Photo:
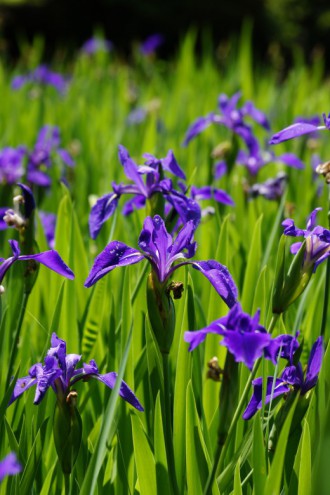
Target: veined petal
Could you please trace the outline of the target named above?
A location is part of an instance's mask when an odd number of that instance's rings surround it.
[[[113,241],[107,245],[105,249],[96,257],[94,264],[85,283],[85,287],[90,287],[107,273],[119,266],[125,266],[137,263],[143,260],[144,256],[137,250],[128,246],[120,241]]]
[[[90,235],[92,239],[96,239],[97,236],[104,222],[110,218],[114,212],[118,204],[119,197],[116,193],[111,193],[100,197],[92,208],[89,217],[89,227]]]
[[[21,378],[17,379],[13,392],[8,405],[12,404],[17,398],[21,396],[24,392],[37,383],[37,379],[30,376],[28,376]]]
[[[214,260],[210,260],[206,261],[196,261],[192,262],[193,267],[198,270],[209,280],[225,303],[231,308],[236,302],[238,293],[236,285],[228,269],[223,265]]]
[[[74,274],[71,269],[67,266],[59,255],[54,249],[47,251],[31,255],[23,255],[19,256],[18,260],[34,260],[40,263],[54,271],[59,274],[69,279],[74,279]]]
[[[119,391],[119,395],[127,402],[140,411],[144,411],[143,407],[137,398],[134,393],[126,383],[122,380]],[[116,372],[111,372],[106,374],[90,375],[93,376],[110,388],[113,389],[115,386],[118,375]]]
[[[307,134],[317,131],[320,127],[311,124],[305,123],[295,123],[280,131],[272,136],[271,141],[270,139],[269,144],[278,144],[285,141]]]

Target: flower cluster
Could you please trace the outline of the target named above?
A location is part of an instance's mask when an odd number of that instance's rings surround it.
[[[25,75],[19,75],[14,77],[11,83],[12,89],[17,90],[23,86],[27,84],[34,84],[44,86],[50,86],[56,89],[59,93],[63,94],[67,90],[68,80],[64,76],[58,73],[52,71],[45,65],[41,65],[29,73]]]

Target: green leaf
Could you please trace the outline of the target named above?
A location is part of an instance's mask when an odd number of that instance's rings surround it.
[[[311,475],[311,454],[312,454],[310,434],[308,422],[305,418],[304,423],[302,437],[302,442],[300,463],[299,474],[298,495],[308,495],[312,492]]]
[[[242,495],[242,485],[240,475],[240,460],[238,460],[238,461],[235,468],[234,477],[234,486],[233,495]]]
[[[156,474],[155,465],[155,460],[141,422],[135,413],[131,413],[131,417],[133,436],[134,452],[134,456],[136,464],[136,469],[140,487],[140,494],[143,495],[156,494],[157,492]]]
[[[254,288],[256,287],[259,275],[262,251],[261,237],[261,233],[262,215],[256,223],[254,228],[252,240],[248,256],[244,279],[243,289],[241,298],[241,302],[243,310],[249,313],[253,312],[252,311],[252,307],[254,295]]]
[[[156,472],[157,488],[157,493],[170,493],[171,491],[169,480],[167,461],[165,440],[164,437],[164,432],[162,414],[160,400],[160,393],[158,393],[156,400],[155,408],[154,421],[154,452]]]
[[[260,412],[259,412],[254,416],[253,429],[252,459],[253,471],[254,495],[263,495],[267,475],[267,471],[264,439],[261,421]]]

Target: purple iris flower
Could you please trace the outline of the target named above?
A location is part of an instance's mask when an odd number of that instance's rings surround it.
[[[276,339],[272,339],[270,335],[263,326],[259,324],[260,313],[259,309],[253,317],[243,311],[239,303],[232,307],[227,315],[213,322],[203,329],[196,331],[187,331],[184,335],[184,340],[190,344],[189,351],[193,350],[205,340],[207,334],[212,333],[220,335],[224,337],[220,344],[228,348],[229,352],[234,355],[236,361],[244,363],[247,367],[251,369],[257,359],[263,355],[275,363],[279,353],[283,356],[287,356],[287,348],[291,346],[293,337],[282,336]]]
[[[330,230],[324,228],[320,226],[316,226],[316,218],[317,212],[323,208],[318,208],[314,209],[308,218],[306,229],[299,229],[296,227],[293,219],[287,219],[282,222],[284,229],[283,233],[288,236],[298,237],[303,236],[306,242],[306,250],[304,262],[304,268],[313,267],[313,272],[315,272],[317,266],[330,256]],[[296,254],[299,250],[303,242],[298,242],[293,244],[292,244],[290,249],[292,254]]]
[[[323,358],[323,341],[322,337],[318,337],[311,350],[306,372],[305,378],[301,364],[295,365],[292,364],[284,369],[280,378],[276,378],[274,384],[274,377],[268,377],[264,404],[268,404],[272,400],[282,395],[289,393],[292,389],[299,390],[301,395],[304,395],[316,385]],[[257,378],[252,382],[253,386],[253,395],[246,409],[243,414],[243,419],[247,420],[251,418],[256,412],[262,408],[262,400],[263,382],[262,378]]]
[[[174,241],[167,231],[164,222],[160,216],[155,214],[154,218],[149,217],[145,219],[138,243],[141,251],[134,249],[119,241],[110,242],[106,247],[96,258],[90,273],[85,283],[85,287],[90,287],[107,273],[120,266],[135,264],[145,259],[149,261],[161,284],[165,284],[174,271],[184,265],[190,264],[208,279],[225,302],[230,307],[235,304],[237,297],[237,288],[227,268],[214,260],[202,261],[186,261],[194,256],[197,246],[193,239],[196,226],[192,220],[188,221],[179,232]],[[184,260],[177,264],[173,264],[179,260]]]
[[[251,101],[246,102],[240,109],[236,107],[241,96],[241,92],[236,92],[231,98],[224,94],[219,95],[218,103],[220,114],[210,113],[207,116],[198,118],[189,128],[186,134],[183,145],[185,146],[197,135],[213,123],[223,125],[236,134],[243,138],[246,143],[253,138],[251,127],[245,123],[245,117],[247,116],[251,117],[254,121],[269,131],[269,123],[264,113],[257,109]]]
[[[40,218],[45,234],[47,242],[50,248],[54,249],[55,243],[55,237],[56,217],[57,219],[56,214],[51,213],[42,211],[39,211],[39,214]]]
[[[249,189],[248,193],[251,198],[255,198],[259,196],[263,196],[265,198],[269,200],[276,200],[282,197],[286,186],[287,180],[287,175],[283,172],[281,172],[274,178],[269,179],[262,183],[257,183],[252,185]]]
[[[148,36],[140,45],[140,50],[143,55],[146,56],[154,54],[159,47],[164,43],[164,37],[163,35],[159,33],[155,33],[155,34]]]
[[[273,135],[268,144],[277,144],[306,134],[310,134],[320,130],[330,130],[330,113],[327,117],[324,112],[322,115],[323,117],[324,125],[317,125],[314,119],[312,123],[310,122],[299,122],[295,123]]]
[[[230,195],[221,189],[210,186],[206,186],[198,188],[194,186],[191,186],[191,197],[196,201],[213,199],[219,203],[231,206],[234,206],[234,202]]]
[[[41,65],[26,75],[20,75],[13,78],[11,85],[12,89],[17,90],[26,84],[30,83],[35,84],[46,86],[51,86],[55,88],[58,92],[63,94],[66,91],[68,83],[67,79],[62,75],[58,73],[52,71],[45,65]]]
[[[59,127],[47,125],[40,129],[34,149],[29,153],[27,169],[27,179],[31,182],[44,187],[48,187],[51,183],[51,179],[44,169],[49,169],[53,162],[53,156],[58,156],[64,164],[69,167],[74,167],[74,162],[68,151],[60,147],[61,140]]]
[[[85,53],[89,55],[92,55],[99,52],[110,52],[113,48],[113,43],[109,40],[104,39],[95,37],[92,37],[84,42],[81,48],[81,52]]]
[[[25,255],[21,255],[19,245],[16,240],[8,240],[12,250],[12,256],[6,259],[0,257],[0,263],[2,263],[0,267],[0,295],[4,290],[2,283],[3,279],[9,268],[17,261],[26,261],[33,260],[44,265],[50,269],[63,276],[69,279],[74,279],[74,275],[71,269],[67,266],[59,255],[56,250],[51,250],[35,254]]]
[[[136,209],[144,208],[147,199],[151,198],[157,192],[163,194],[165,198],[173,207],[178,213],[184,223],[192,219],[197,225],[200,220],[200,209],[197,203],[183,194],[172,189],[172,180],[165,178],[161,178],[161,170],[167,171],[181,178],[185,178],[185,174],[179,166],[176,160],[172,150],[170,150],[165,158],[159,159],[150,154],[145,154],[145,165],[137,166],[130,156],[125,146],[119,145],[119,159],[124,168],[125,175],[134,183],[130,184],[119,184],[113,183],[113,192],[100,197],[90,211],[89,224],[90,234],[93,239],[96,238],[104,222],[112,216],[118,204],[119,198],[124,194],[130,194],[135,195],[124,205],[123,212],[124,216],[130,214]],[[145,181],[142,179],[145,175]]]
[[[14,475],[19,473],[22,469],[22,467],[18,461],[15,453],[10,453],[1,461],[0,462],[0,482],[2,481],[5,476]]]
[[[9,184],[13,184],[20,180],[24,174],[24,158],[26,155],[26,149],[22,145],[17,148],[5,147],[0,152],[0,183]]]
[[[47,391],[51,387],[57,395],[60,400],[66,399],[72,386],[80,380],[87,381],[92,377],[102,382],[111,389],[115,387],[117,376],[117,372],[112,372],[104,374],[100,374],[97,366],[93,359],[88,364],[83,363],[82,368],[75,369],[81,358],[79,354],[66,354],[66,342],[53,333],[51,339],[51,347],[48,351],[44,361],[44,365],[38,363],[32,366],[29,371],[29,375],[19,379],[17,381],[11,398],[9,404],[13,403],[16,399],[32,386],[36,386],[36,390],[34,400],[34,404],[39,404]],[[140,411],[144,411],[142,406],[133,392],[123,380],[119,390],[119,395],[126,401]]]
[[[272,162],[279,162],[296,169],[303,169],[304,165],[302,161],[293,153],[285,153],[279,156],[275,156],[274,152],[268,151],[262,151],[256,139],[254,137],[252,140],[248,140],[247,144],[249,149],[248,153],[242,150],[239,151],[237,157],[236,161],[240,164],[246,166],[251,176],[256,176],[261,168],[268,164]]]

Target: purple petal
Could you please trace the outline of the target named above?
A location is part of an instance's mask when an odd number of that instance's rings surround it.
[[[302,242],[295,242],[297,243],[294,243],[290,246],[290,250],[291,254],[296,254],[299,250],[302,244]]]
[[[28,181],[33,183],[42,187],[49,187],[51,184],[51,180],[49,176],[45,173],[38,170],[29,168],[27,174],[27,179]]]
[[[228,348],[229,352],[233,354],[236,362],[243,362],[251,370],[256,360],[263,355],[264,349],[269,345],[271,338],[270,334],[255,332],[242,332],[229,330],[223,332],[224,338],[220,343],[222,345]]]
[[[247,101],[249,102],[246,102],[242,109],[243,112],[248,114],[255,122],[259,124],[267,130],[270,130],[270,126],[267,118],[265,114],[261,111],[255,107],[252,101]]]
[[[225,161],[220,161],[215,164],[215,174],[214,172],[215,179],[219,179],[224,176],[227,172],[227,165]]]
[[[192,262],[193,267],[201,272],[211,283],[225,303],[231,308],[236,302],[238,294],[237,288],[228,269],[223,265],[214,260],[210,260],[206,261],[200,261]]]
[[[114,212],[118,204],[119,197],[116,193],[111,193],[100,197],[92,208],[89,217],[89,227],[90,235],[92,239],[96,239],[97,236],[104,222],[110,218]]]
[[[305,235],[305,231],[301,229],[296,228],[295,225],[294,220],[292,219],[285,219],[282,223],[281,225],[284,227],[283,234],[289,236],[295,236],[293,237],[299,236],[303,236]]]
[[[124,168],[125,175],[135,183],[138,187],[140,192],[147,197],[147,191],[144,183],[139,173],[138,168],[134,161],[131,158],[127,150],[123,145],[119,145],[119,149],[118,153],[119,159],[122,164]]]
[[[273,135],[268,144],[278,144],[285,141],[307,134],[317,131],[318,127],[311,124],[305,123],[295,123]]]
[[[189,127],[184,140],[183,145],[183,146],[187,146],[190,141],[196,136],[208,127],[213,121],[214,113],[211,113],[205,117],[201,117],[199,118]]]
[[[256,412],[262,408],[262,390],[263,386],[262,382],[262,378],[257,378],[252,382],[253,386],[253,394],[249,403],[243,414],[243,419],[247,420],[251,418]],[[272,400],[290,391],[289,385],[283,384],[282,379],[276,379],[275,384],[274,390],[272,396],[273,381],[274,381],[273,377],[268,377],[267,380],[266,394],[264,404],[268,404]]]
[[[56,250],[51,250],[31,255],[24,255],[19,257],[20,260],[29,260],[33,259],[54,271],[59,274],[69,279],[74,279],[74,274],[71,269],[67,266],[59,255]]]
[[[221,319],[214,321],[208,326],[200,330],[194,331],[186,331],[184,334],[184,341],[190,343],[189,351],[192,351],[205,340],[207,334],[212,333],[222,335],[223,331],[223,327],[221,324]]]
[[[17,379],[13,392],[8,405],[12,404],[14,401],[33,385],[36,385],[37,381],[37,379],[30,376],[28,376],[21,378]]]
[[[10,207],[3,207],[1,208],[0,209],[0,230],[4,230],[8,228],[8,226],[6,222],[3,219],[6,213],[9,208]]]
[[[186,249],[188,250],[188,255],[183,257],[190,258],[194,256],[196,249],[196,243],[192,243],[194,234],[196,227],[193,222],[194,221],[190,221],[185,224],[179,232],[171,248],[170,255],[171,259],[177,255],[181,253]]]
[[[161,164],[162,164],[164,170],[166,170],[170,172],[176,176],[184,180],[186,179],[186,175],[185,174],[178,164],[176,159],[172,150],[169,150],[166,157],[161,160]]]
[[[275,366],[279,356],[279,352],[281,358],[289,360],[290,363],[292,363],[293,356],[295,352],[299,347],[299,343],[295,336],[288,335],[283,334],[271,340],[268,346],[264,352],[265,358],[271,360]]]
[[[31,189],[27,186],[21,183],[16,184],[21,188],[22,194],[23,195],[24,203],[25,216],[27,219],[30,218],[32,211],[34,210],[36,206],[34,197]]]
[[[171,204],[178,214],[182,222],[186,223],[192,220],[196,226],[199,224],[201,217],[201,209],[198,203],[194,200],[186,197],[185,195],[174,190],[172,190],[166,197],[167,201]]]
[[[305,393],[316,385],[320,369],[322,364],[323,354],[324,353],[323,348],[323,340],[320,335],[312,347],[307,367],[306,377],[305,382],[303,386],[302,393]]]
[[[316,218],[318,211],[321,211],[322,209],[321,207],[317,207],[312,211],[307,220],[307,222],[306,229],[309,231],[313,230],[315,227],[316,222]]]
[[[235,204],[231,196],[224,191],[220,189],[214,188],[213,190],[213,194],[214,198],[217,202],[231,206],[234,206]]]
[[[119,266],[125,266],[137,263],[143,260],[144,256],[138,251],[118,241],[113,241],[106,246],[106,247],[96,258],[90,273],[85,282],[85,287],[90,287],[107,273]]]
[[[140,411],[144,411],[144,409],[139,401],[133,392],[127,384],[122,380],[119,391],[119,395],[127,402]],[[100,375],[93,375],[107,386],[112,389],[115,387],[116,381],[118,374],[115,372],[111,372],[106,374]]]
[[[14,475],[22,471],[22,467],[18,461],[15,453],[9,453],[0,463],[0,482],[2,481],[4,477],[10,475]]]
[[[282,162],[287,165],[297,169],[304,169],[304,164],[295,154],[291,153],[285,153],[281,155],[277,157],[276,156],[276,161],[278,161]]]
[[[66,165],[70,167],[74,167],[75,163],[72,157],[68,151],[64,149],[58,149],[57,152],[60,157],[64,163]]]
[[[133,210],[138,210],[144,207],[146,203],[146,198],[141,195],[137,195],[124,203],[122,210],[122,214],[126,216],[131,214],[135,211]]]

